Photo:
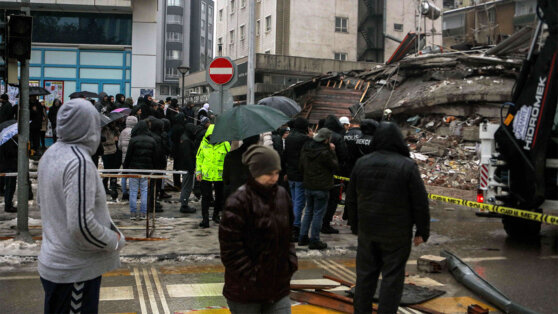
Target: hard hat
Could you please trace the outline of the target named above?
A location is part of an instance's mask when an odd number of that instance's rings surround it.
[[[345,124],[350,124],[350,121],[348,117],[344,116],[340,118],[339,121],[340,123],[344,125]]]

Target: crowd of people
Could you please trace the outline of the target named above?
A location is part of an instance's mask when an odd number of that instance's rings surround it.
[[[39,258],[39,270],[46,295],[54,299],[44,304],[57,310],[68,301],[52,297],[61,290],[73,288],[61,285],[58,278],[66,276],[69,282],[85,282],[92,291],[100,288],[100,274],[116,267],[115,254],[125,243],[122,235],[110,220],[106,206],[106,195],[118,199],[118,183],[115,178],[100,178],[94,169],[101,157],[105,169],[167,169],[169,158],[173,160],[173,170],[183,170],[186,174],[173,176],[173,185],[180,193],[180,213],[196,213],[189,201],[192,193],[201,200],[202,228],[210,228],[210,208],[213,207],[212,221],[219,226],[219,239],[222,261],[225,267],[225,286],[223,292],[233,313],[256,312],[290,313],[289,282],[298,266],[295,245],[313,250],[327,249],[319,234],[338,234],[332,223],[345,191],[345,209],[342,217],[358,237],[357,264],[357,284],[355,292],[355,312],[370,312],[378,278],[382,274],[380,312],[396,312],[402,292],[405,266],[413,241],[416,246],[429,238],[429,213],[427,195],[417,167],[410,155],[400,130],[395,124],[367,119],[361,121],[330,115],[312,127],[306,118],[297,117],[271,134],[254,135],[237,142],[212,142],[214,116],[207,103],[196,112],[192,103],[180,109],[176,99],[157,102],[149,95],[138,99],[136,103],[120,94],[113,98],[101,92],[98,102],[77,99],[63,105],[58,101],[47,113],[38,101],[31,101],[31,129],[42,131],[45,117],[50,120],[61,143],[47,150],[39,165],[39,184],[42,214],[49,210],[43,229],[47,230]],[[50,269],[50,259],[57,259],[55,247],[48,247],[51,241],[65,241],[55,227],[60,221],[52,211],[79,205],[79,217],[65,216],[80,222],[69,231],[83,241],[82,246],[96,246],[106,254],[66,260],[69,265],[83,258],[89,260],[102,259],[110,261],[90,267],[91,277],[81,273]],[[139,176],[121,180],[122,199],[129,199],[130,220],[145,219],[147,215],[148,184],[146,178]],[[0,145],[1,171],[14,171],[3,161],[14,160],[17,171],[17,145]],[[99,113],[107,115],[119,108],[129,109],[129,116],[108,122],[96,133],[94,125],[100,122]],[[157,199],[169,198],[160,179],[156,180]],[[80,189],[64,201],[55,189],[71,189]],[[93,232],[87,229],[87,222],[94,224],[97,219],[111,227],[95,226]],[[55,169],[64,165],[70,180],[57,178],[63,172]],[[49,168],[62,153],[65,157],[63,163]],[[52,177],[64,184],[44,183]],[[16,183],[6,181],[4,191]],[[5,117],[4,104],[0,109],[1,117]],[[85,220],[87,215],[101,218]],[[154,210],[163,211],[158,204]]]

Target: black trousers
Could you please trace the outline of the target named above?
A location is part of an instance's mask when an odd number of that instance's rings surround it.
[[[121,155],[120,151],[115,152],[117,153],[107,155],[103,155],[102,157],[104,169],[116,169],[120,168],[122,155]],[[106,190],[108,182],[110,181],[110,190],[117,193],[117,178],[107,178],[103,178],[103,184]]]
[[[411,239],[407,242],[398,244],[377,242],[364,240],[359,234],[356,263],[357,279],[354,300],[354,307],[355,313],[372,313],[372,307],[373,297],[376,290],[378,279],[381,272],[382,276],[382,281],[380,289],[380,295],[378,313],[397,313],[403,290],[405,273],[405,268],[411,249]]]
[[[30,136],[31,148],[37,151],[40,147],[40,141],[41,133],[40,129],[38,130],[30,130]]]
[[[5,208],[8,208],[13,207],[13,199],[14,193],[16,189],[16,177],[4,177],[5,188],[4,193]]]
[[[322,226],[324,227],[329,226],[332,221],[338,206],[339,202],[340,186],[334,186],[329,192],[329,197],[326,212],[324,215],[323,220]],[[336,181],[335,179],[334,184],[338,185],[340,183],[337,179]]]
[[[40,134],[40,142],[41,148],[46,148],[45,141],[46,133],[45,131],[41,131]]]
[[[87,281],[74,283],[66,283],[62,284],[52,282],[42,278],[41,280],[45,294],[44,313],[98,313],[98,307],[101,282],[101,276]]]
[[[218,217],[220,211],[221,211],[224,204],[224,185],[223,181],[208,181],[202,180],[200,183],[201,192],[202,196],[202,215],[204,223],[209,221],[209,209],[212,197],[213,188],[215,192],[214,210],[213,213],[213,218]]]

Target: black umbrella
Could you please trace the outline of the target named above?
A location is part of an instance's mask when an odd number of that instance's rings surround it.
[[[120,112],[112,112],[107,115],[103,114],[100,113],[101,119],[101,127],[103,127],[112,122],[118,120],[127,116],[127,114]]]
[[[274,108],[282,112],[286,115],[291,118],[297,114],[301,111],[301,107],[293,100],[289,98],[282,96],[273,96],[262,99],[258,103],[258,105],[262,105]]]
[[[41,96],[50,95],[51,93],[46,89],[42,87],[34,86],[29,86],[29,96]],[[15,84],[10,84],[10,85],[18,88],[19,90],[20,88],[20,86]]]
[[[97,98],[100,96],[97,94],[92,92],[86,91],[78,91],[80,92],[75,92],[69,95],[70,99],[79,98]]]

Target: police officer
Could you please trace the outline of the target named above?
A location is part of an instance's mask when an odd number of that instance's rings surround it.
[[[375,132],[378,126],[378,122],[372,119],[366,119],[361,122],[360,128],[362,132],[362,136],[356,140],[356,144],[357,150],[355,157],[355,162],[361,157],[372,152],[372,143]]]
[[[358,139],[362,137],[362,132],[360,126],[360,121],[355,119],[350,121],[350,125],[345,135],[344,136],[344,140],[346,144],[348,152],[348,159],[346,165],[346,176],[349,176],[356,161],[360,156],[356,142]]]

